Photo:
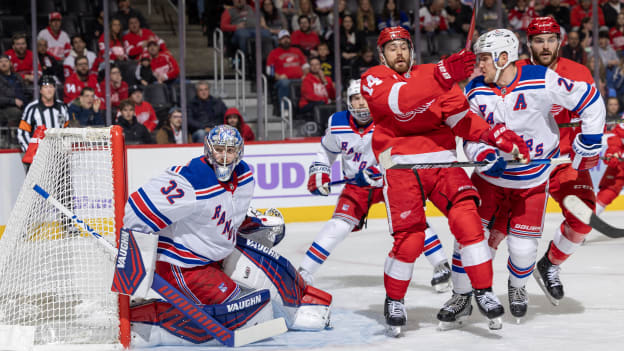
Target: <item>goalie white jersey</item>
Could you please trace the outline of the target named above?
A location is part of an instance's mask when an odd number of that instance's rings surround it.
[[[342,169],[344,178],[352,179],[360,170],[368,167],[377,165],[377,161],[372,150],[371,144],[374,127],[374,122],[364,127],[358,127],[350,113],[347,111],[341,111],[334,114],[329,118],[327,130],[321,141],[321,147],[313,161],[329,165],[331,167],[338,155],[342,155],[341,159]]]
[[[236,241],[237,229],[245,218],[253,194],[254,180],[250,168],[244,161],[240,162],[234,170],[230,181],[226,183],[219,182],[207,159],[203,156],[192,160],[185,166],[174,166],[151,180],[131,194],[125,208],[124,227],[143,232],[154,232],[159,235],[158,254],[157,260],[167,262],[180,267],[191,267],[205,265],[223,259],[233,251]]]
[[[582,121],[582,134],[602,134],[604,126],[605,114],[604,104],[597,88],[589,83],[573,81],[563,78],[553,71],[538,65],[520,66],[513,82],[508,87],[499,87],[494,84],[486,84],[482,76],[472,80],[465,89],[471,110],[478,114],[491,125],[504,124],[523,138],[531,152],[531,159],[547,159],[559,156],[559,131],[555,120],[550,112],[555,104],[579,114]],[[506,188],[530,188],[546,182],[554,166],[553,165],[509,165],[500,178],[489,177],[476,172],[490,183]],[[467,142],[465,146],[466,155],[471,160],[475,160],[476,155],[485,147],[491,147],[481,143]],[[510,154],[500,153],[506,159],[512,159]]]

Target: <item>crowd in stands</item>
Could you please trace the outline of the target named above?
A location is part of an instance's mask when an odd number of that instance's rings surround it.
[[[29,49],[30,35],[25,32],[11,33],[10,44],[0,57],[0,126],[18,126],[25,106],[32,100],[34,74],[54,77],[58,96],[69,108],[71,125],[97,125],[102,123],[106,104],[106,87],[103,81],[105,61],[110,61],[110,99],[114,120],[128,131],[128,142],[201,142],[206,132],[215,125],[229,121],[237,126],[248,140],[255,138],[239,111],[230,109],[218,98],[211,95],[209,83],[203,81],[196,84],[194,97],[189,99],[186,114],[170,106],[151,106],[144,96],[155,84],[171,89],[180,84],[178,63],[163,40],[152,31],[143,14],[131,6],[130,0],[118,0],[109,24],[104,24],[102,10],[94,10],[92,21],[69,33],[64,30],[65,15],[75,22],[77,16],[55,11],[47,14],[47,25],[37,35],[38,67],[32,68],[32,53]],[[334,103],[337,95],[335,57],[339,57],[343,87],[378,62],[376,39],[382,28],[399,25],[410,31],[420,27],[420,41],[414,43],[424,62],[436,62],[440,56],[463,48],[473,9],[461,0],[424,0],[416,13],[413,0],[199,0],[189,2],[196,12],[189,12],[189,21],[200,23],[210,39],[214,29],[219,28],[225,33],[227,55],[232,57],[238,48],[249,57],[247,70],[255,79],[255,61],[256,2],[260,7],[260,32],[263,66],[270,81],[274,114],[280,114],[280,103],[285,96],[292,100],[296,117],[313,121],[315,110]],[[483,0],[477,17],[475,35],[502,25],[514,31],[521,41],[521,58],[528,57],[525,29],[534,16],[553,16],[562,26],[560,56],[585,64],[593,73],[595,60],[599,61],[599,88],[606,100],[618,105],[615,114],[621,114],[624,103],[624,0],[601,0],[598,10],[599,26],[597,56],[592,51],[593,30],[591,0],[503,0],[503,8],[499,9],[497,0]],[[187,118],[189,140],[183,140],[178,134],[181,126],[179,114]],[[334,38],[338,34],[340,42],[340,52],[334,52]],[[338,1],[338,18],[334,18],[333,1]],[[104,57],[105,42],[110,45],[110,56]],[[104,25],[109,25],[110,37],[104,38]],[[334,22],[338,20],[339,32],[334,34]],[[315,120],[322,130],[323,121]]]

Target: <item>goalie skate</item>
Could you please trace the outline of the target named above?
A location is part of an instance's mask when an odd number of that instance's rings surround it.
[[[493,293],[491,287],[486,289],[475,289],[474,292],[476,302],[479,309],[482,314],[488,318],[488,328],[491,330],[498,330],[502,328],[502,316],[504,313],[504,309],[497,296]]]
[[[386,335],[393,337],[400,337],[402,330],[402,326],[406,325],[407,320],[407,316],[403,300],[396,300],[386,297],[384,304],[384,314],[386,321]]]
[[[451,299],[447,301],[437,314],[437,317],[440,322],[439,323],[438,329],[442,331],[459,328],[463,326],[466,319],[471,315],[472,311],[471,299],[472,293],[463,294],[453,293]]]
[[[532,274],[540,287],[544,292],[548,300],[555,306],[559,306],[559,300],[563,298],[564,294],[563,287],[559,278],[560,267],[551,263],[545,255],[537,264],[537,268]]]
[[[444,262],[439,264],[434,268],[433,275],[431,281],[431,285],[435,290],[436,292],[440,293],[448,291],[452,288],[451,271],[448,262]]]

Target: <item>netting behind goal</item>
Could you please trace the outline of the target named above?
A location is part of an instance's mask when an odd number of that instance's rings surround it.
[[[114,245],[121,222],[126,194],[123,137],[117,126],[112,128],[52,129],[47,131],[23,185],[0,242],[0,325],[35,326],[35,344],[97,344],[120,343],[128,332],[127,321],[127,299],[120,299],[110,291],[114,268],[113,259],[90,236],[73,225],[70,220],[32,190],[33,184],[38,184]],[[122,331],[120,338],[120,322]]]

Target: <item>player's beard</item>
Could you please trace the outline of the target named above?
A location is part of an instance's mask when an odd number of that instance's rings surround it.
[[[403,61],[399,63],[395,62],[389,65],[389,67],[395,71],[400,74],[402,74],[406,73],[409,69],[409,60],[405,59],[403,59]]]
[[[551,53],[551,55],[547,57],[544,57],[540,55],[546,51],[547,50],[542,50],[541,52],[537,54],[533,51],[533,58],[536,64],[548,67],[557,59],[557,54],[558,53],[554,52],[547,51]]]

